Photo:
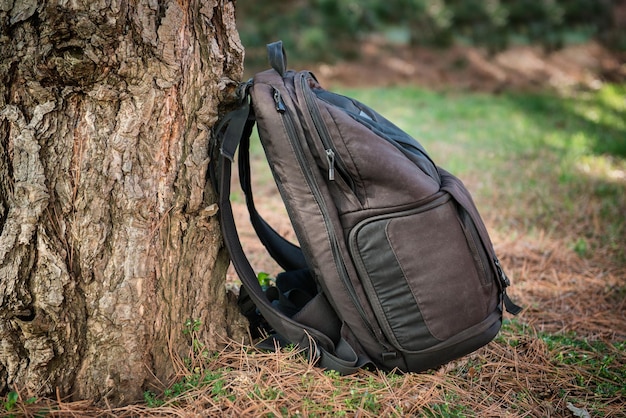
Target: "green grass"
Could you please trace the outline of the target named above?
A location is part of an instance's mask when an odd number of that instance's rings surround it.
[[[597,397],[603,399],[626,397],[626,369],[623,364],[626,357],[626,341],[610,342],[595,340],[578,336],[576,332],[555,333],[539,332],[516,319],[506,320],[496,341],[513,347],[517,347],[530,336],[535,340],[542,342],[547,359],[555,369],[562,368],[570,368],[579,372],[573,374],[575,383]]]
[[[242,370],[223,366],[233,362],[225,356],[214,355],[204,360],[201,367],[192,368],[159,396],[150,391],[144,392],[146,410],[177,406],[182,408],[189,402],[200,401],[214,405],[243,403],[249,405],[258,404],[267,417],[350,416],[357,414],[374,417],[385,411],[384,416],[402,416],[416,412],[416,403],[422,417],[454,417],[481,416],[484,405],[472,405],[479,400],[483,403],[502,401],[485,382],[497,375],[503,380],[515,379],[516,374],[510,372],[517,369],[524,378],[515,382],[521,386],[507,394],[506,410],[524,415],[529,404],[540,401],[544,390],[532,386],[524,387],[524,380],[546,385],[552,399],[566,399],[579,405],[586,405],[595,414],[602,416],[605,404],[614,403],[626,396],[626,370],[623,365],[626,354],[626,342],[611,343],[578,337],[575,333],[553,333],[541,332],[517,319],[506,320],[499,335],[494,342],[495,350],[484,350],[481,354],[460,359],[443,374],[433,371],[416,375],[406,375],[391,373],[362,373],[358,375],[342,376],[334,371],[322,371],[310,368],[306,356],[292,349],[285,350],[280,355],[247,351],[242,353],[250,357]],[[515,352],[523,358],[512,362],[507,362],[501,357],[510,356]],[[545,376],[547,367],[554,369],[554,375]],[[540,367],[539,377],[533,366]],[[185,362],[198,364],[197,359]],[[238,378],[242,384],[233,385]],[[535,359],[526,362],[526,357]]]

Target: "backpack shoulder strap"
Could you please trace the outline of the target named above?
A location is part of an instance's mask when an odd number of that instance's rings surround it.
[[[220,156],[219,195],[220,218],[224,240],[229,252],[234,266],[243,284],[246,288],[251,298],[261,313],[267,320],[272,322],[272,326],[281,334],[290,340],[299,343],[306,342],[306,333],[296,322],[281,314],[274,311],[258,281],[255,273],[242,247],[236,228],[230,197],[231,170],[232,166],[231,158],[233,154],[226,154],[230,150],[235,150],[240,138],[236,140],[231,134],[233,130],[227,129],[223,139],[222,152]],[[315,336],[324,339],[323,335]]]
[[[251,184],[250,153],[249,152],[249,135],[244,135],[241,140],[241,145],[239,148],[239,172],[240,184],[245,196],[246,203],[250,216],[251,223],[261,242],[275,261],[285,270],[299,270],[308,267],[301,248],[286,239],[271,227],[262,217],[258,212],[255,205]]]
[[[249,211],[251,223],[261,242],[276,262],[286,270],[295,270],[305,268],[307,264],[301,249],[280,235],[263,219],[256,209],[252,192],[250,174],[249,142],[251,133],[255,123],[254,113],[250,101],[248,90],[252,82],[242,83],[240,90],[241,100],[240,107],[225,115],[216,129],[216,133],[225,130],[219,153],[233,163],[238,147],[240,152],[239,159],[240,183],[245,195],[246,203]],[[218,188],[219,184],[213,184]]]
[[[228,123],[223,136],[219,161],[220,170],[219,181],[219,196],[220,218],[224,240],[228,249],[234,266],[250,297],[263,316],[279,334],[292,342],[308,349],[309,356],[322,367],[332,369],[344,374],[355,373],[365,362],[343,338],[336,345],[329,337],[313,328],[305,326],[275,310],[267,298],[257,279],[254,271],[241,245],[235,225],[230,196],[231,169],[235,153],[242,139],[249,135],[249,129],[245,126],[250,126],[249,117],[251,110],[249,101],[246,97],[241,106],[226,116],[218,128],[218,132],[223,129],[224,124]]]

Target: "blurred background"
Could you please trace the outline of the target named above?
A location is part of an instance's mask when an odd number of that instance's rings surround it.
[[[265,45],[275,40],[283,40],[293,69],[323,64],[320,68],[311,68],[319,76],[342,85],[377,84],[386,83],[410,82],[435,86],[451,84],[474,89],[497,89],[518,85],[580,83],[581,74],[571,76],[572,67],[590,69],[608,82],[621,82],[626,76],[624,67],[626,48],[626,0],[299,0],[294,1],[272,0],[238,0],[238,27],[246,52],[247,75],[266,67]],[[538,68],[553,57],[563,75],[547,74]],[[469,74],[472,80],[457,80],[454,74]],[[520,69],[526,74],[512,74],[506,66]],[[349,65],[356,62],[368,65],[357,68]],[[493,82],[486,86],[481,77]],[[587,85],[595,80],[582,80]],[[366,79],[359,83],[358,77]]]

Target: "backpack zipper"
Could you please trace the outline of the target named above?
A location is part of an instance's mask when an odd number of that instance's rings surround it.
[[[461,226],[467,236],[469,234],[467,241],[471,251],[475,256],[475,262],[479,265],[482,278],[482,285],[489,285],[493,280],[494,275],[491,268],[487,249],[482,240],[473,220],[468,212],[460,205],[461,211],[459,215]],[[481,247],[483,251],[480,251]]]
[[[273,98],[275,103],[275,107],[278,112],[280,113],[284,113],[286,109],[279,90],[273,87]]]
[[[319,109],[315,103],[315,99],[313,93],[308,85],[306,75],[302,74],[299,77],[307,108],[319,137],[325,150],[328,164],[328,181],[335,181],[335,166],[341,177],[346,181],[349,188],[356,194],[356,187],[352,178],[349,174],[345,164],[342,160],[340,156],[335,150],[333,142],[329,133],[325,125]]]
[[[286,130],[291,143],[293,144],[296,157],[303,171],[306,180],[321,211],[325,226],[330,237],[331,249],[339,276],[347,290],[350,297],[368,331],[382,347],[389,351],[391,348],[384,341],[379,334],[375,332],[367,315],[360,304],[355,290],[351,283],[339,246],[338,240],[326,206],[324,203],[319,187],[310,169],[305,157],[304,152],[300,143],[298,134],[291,116],[287,110],[280,93],[275,87],[272,87],[277,111],[282,115]]]
[[[496,267],[498,279],[499,279],[501,286],[504,289],[509,286],[511,284],[509,279],[503,269],[498,258],[495,256],[493,256],[493,260]]]
[[[331,149],[326,149],[326,156],[329,168],[328,175],[328,179],[332,182],[335,178],[334,172],[335,158],[335,154],[333,150]]]

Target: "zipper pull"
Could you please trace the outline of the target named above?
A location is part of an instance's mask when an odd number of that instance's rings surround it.
[[[275,103],[276,110],[281,113],[284,113],[286,109],[279,90],[273,87],[273,96]]]
[[[507,287],[511,284],[509,279],[502,268],[498,258],[494,256],[494,262],[497,269],[498,278],[505,289]]]
[[[335,154],[333,150],[331,149],[326,149],[326,157],[328,164],[329,167],[328,172],[328,178],[331,182],[335,180]]]
[[[510,281],[504,272],[502,268],[498,258],[494,256],[493,260],[496,266],[499,279],[502,285],[502,290],[501,294],[504,305],[506,311],[513,315],[518,315],[523,309],[522,307],[514,303],[506,293],[506,287],[510,286]]]

